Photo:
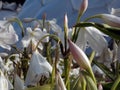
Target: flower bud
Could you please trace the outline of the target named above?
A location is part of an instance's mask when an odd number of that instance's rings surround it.
[[[80,7],[79,15],[81,16],[86,10],[88,6],[88,0],[83,0]]]
[[[82,68],[87,70],[91,69],[90,63],[88,58],[82,50],[70,40],[68,40],[69,45],[71,53],[73,56],[73,57],[80,66]]]

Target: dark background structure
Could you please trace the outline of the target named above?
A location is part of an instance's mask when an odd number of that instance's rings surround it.
[[[1,1],[10,3],[15,2],[18,4],[19,4],[23,5],[25,1],[26,0],[0,0]]]

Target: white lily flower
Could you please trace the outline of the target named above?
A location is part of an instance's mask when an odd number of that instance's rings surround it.
[[[26,77],[25,82],[25,86],[32,85],[36,85],[39,81],[42,75],[46,75],[44,76],[49,77],[49,73],[52,73],[52,67],[42,55],[36,50],[37,51],[34,51],[32,56],[30,64]]]
[[[0,52],[0,57],[4,57],[8,56],[8,53],[2,52],[1,54]]]
[[[10,50],[11,49],[10,45],[14,44],[18,41],[18,37],[17,34],[16,34],[14,29],[12,25],[7,23],[7,21],[0,21],[0,46],[3,48]]]
[[[108,14],[100,14],[100,18],[107,24],[114,27],[118,27],[119,29],[120,25],[120,17],[114,15]]]
[[[8,82],[4,75],[2,71],[0,69],[0,90],[9,90]]]
[[[47,33],[43,31],[39,28],[35,28],[35,29],[33,32],[32,30],[29,26],[27,29],[26,35],[25,35],[22,40],[23,46],[24,47],[28,47],[28,46],[32,40],[32,43],[36,46],[39,41],[43,36],[47,35]],[[50,38],[46,38],[42,41],[47,42],[48,42],[48,39]],[[39,48],[42,49],[42,45],[40,43]]]
[[[87,44],[88,43],[90,47],[94,50],[99,53],[103,53],[102,52],[106,47],[107,49],[107,42],[103,36],[105,36],[105,34],[104,34],[97,29],[93,27],[84,27],[86,28],[82,28],[79,33],[76,43],[81,49],[85,51]]]
[[[15,75],[14,88],[14,90],[24,90],[25,88],[24,83],[20,78],[18,75]]]
[[[52,31],[57,33],[61,32],[62,28],[57,24],[55,23],[57,22],[56,19],[51,19],[53,20],[45,20],[44,25],[43,27],[43,21],[44,20],[39,20],[39,22],[34,21],[36,22],[34,22],[35,25],[33,26],[39,26],[41,28],[45,27],[44,28],[47,30],[52,30]]]

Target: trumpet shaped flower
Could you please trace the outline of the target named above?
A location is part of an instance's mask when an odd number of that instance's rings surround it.
[[[7,23],[7,21],[0,21],[0,45],[2,48],[10,50],[11,49],[10,45],[14,44],[18,41],[18,37],[16,33],[15,32],[14,28],[13,27],[10,23]]]
[[[24,83],[17,74],[16,76],[15,74],[15,76],[14,89],[15,90],[24,90],[25,88]]]
[[[32,40],[32,43],[36,46],[39,41],[43,36],[47,35],[47,33],[43,31],[39,28],[35,28],[34,32],[31,28],[28,27],[26,33],[27,34],[23,37],[22,41],[23,45],[23,47],[28,47],[28,46]],[[46,38],[45,37],[44,42],[47,42],[48,40],[48,38]],[[42,45],[40,44],[39,43],[39,48],[42,49]]]
[[[27,74],[25,81],[25,86],[32,85],[36,85],[39,81],[42,75],[46,75],[44,76],[49,77],[49,73],[53,72],[52,71],[52,67],[42,55],[36,50],[37,51],[34,51],[32,56],[29,68]]]
[[[78,37],[76,43],[81,49],[85,51],[87,47],[88,46],[89,46],[95,51],[100,54],[100,52],[101,54],[106,47],[107,49],[107,42],[104,37],[104,36],[108,36],[104,34],[97,29],[93,27],[86,27],[81,29],[80,30],[80,31],[78,35]]]
[[[100,14],[100,18],[107,24],[114,27],[118,27],[119,29],[120,25],[120,17],[114,15],[108,14]]]

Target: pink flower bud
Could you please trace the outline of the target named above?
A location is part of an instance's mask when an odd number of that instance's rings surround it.
[[[83,0],[80,7],[80,12],[79,10],[80,13],[78,14],[82,15],[86,10],[88,6],[88,0]]]
[[[103,90],[102,84],[98,84],[98,90]]]
[[[91,69],[91,66],[88,58],[82,50],[75,44],[70,40],[68,40],[69,46],[71,53],[73,56],[73,57],[80,66],[82,68],[87,70]]]
[[[65,14],[64,19],[64,24],[67,29],[68,27],[68,19],[67,14]]]

